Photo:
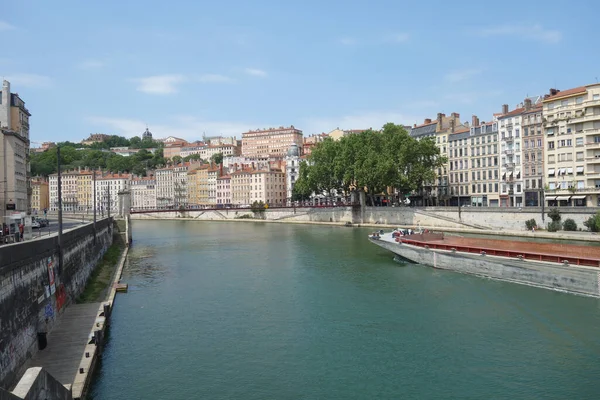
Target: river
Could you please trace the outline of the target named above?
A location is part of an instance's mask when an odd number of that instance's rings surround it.
[[[392,254],[366,241],[368,229],[290,224],[174,221],[134,221],[134,242],[122,279],[129,284],[129,292],[117,296],[108,339],[90,397],[95,400],[122,399],[489,399],[600,399],[600,304],[599,300],[395,262]]]

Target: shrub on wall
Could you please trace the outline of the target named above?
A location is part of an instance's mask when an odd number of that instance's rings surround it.
[[[560,230],[561,229],[561,225],[560,221],[554,221],[550,223],[549,222],[547,228],[548,232],[555,232]]]
[[[534,218],[529,220],[525,221],[526,229],[528,230],[532,230],[534,227],[537,228],[537,224]]]
[[[577,226],[576,222],[572,219],[566,219],[563,223],[563,230],[568,231],[577,231]]]
[[[600,212],[599,212],[594,215],[589,217],[583,224],[585,226],[592,232],[600,232]]]
[[[554,208],[550,210],[547,215],[553,222],[560,222],[561,218],[561,213],[559,209],[558,208]]]

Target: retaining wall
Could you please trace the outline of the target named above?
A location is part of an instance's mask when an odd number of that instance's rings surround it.
[[[92,271],[111,244],[113,230],[111,221],[104,219],[96,223],[97,232],[95,240],[93,224],[89,224],[66,231],[63,235],[63,267],[59,269],[58,244],[57,236],[47,237],[0,247],[0,387],[8,387],[16,382],[26,363],[38,350],[38,333],[51,331],[58,314],[81,294]]]
[[[201,220],[233,220],[244,216],[280,222],[290,221],[297,222],[329,222],[361,224],[382,224],[414,227],[419,226],[441,228],[459,228],[503,230],[525,230],[525,221],[535,219],[538,225],[542,227],[542,208],[487,208],[463,207],[459,216],[457,207],[430,207],[426,208],[406,207],[366,207],[362,210],[358,207],[310,208],[306,207],[292,208],[269,209],[259,214],[255,214],[249,209],[198,210],[190,211],[175,211],[139,214],[132,214],[131,219],[176,219],[185,218]],[[582,223],[600,209],[595,208],[561,207],[563,221],[568,218],[574,219],[578,226],[586,230]],[[547,215],[548,209],[545,209],[544,220],[549,223]]]

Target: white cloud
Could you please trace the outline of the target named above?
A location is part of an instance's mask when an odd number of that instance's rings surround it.
[[[395,43],[403,43],[407,42],[410,38],[410,35],[407,33],[397,33],[393,34],[388,37],[388,41]]]
[[[482,73],[482,69],[463,69],[461,70],[457,70],[449,72],[445,76],[445,80],[452,83],[462,82]]]
[[[17,29],[12,25],[7,22],[3,21],[0,21],[0,31],[5,31]]]
[[[532,25],[504,25],[482,29],[479,33],[484,36],[516,36],[546,43],[552,44],[560,42],[562,38],[562,33],[557,30],[545,29],[541,24],[536,24]]]
[[[199,76],[195,79],[199,82],[204,83],[228,83],[233,81],[232,79],[226,76],[218,74],[204,74]]]
[[[149,129],[156,138],[164,138],[170,136],[176,136],[191,141],[200,140],[204,133],[208,136],[220,135],[241,137],[241,133],[260,126],[269,126],[262,124],[255,124],[230,121],[217,121],[207,120],[193,116],[175,116],[173,117],[168,117],[166,121],[155,123],[148,121]],[[115,118],[94,116],[87,118],[88,122],[98,126],[98,130],[111,131],[119,135],[129,137],[141,135],[146,128],[146,122],[141,120],[124,118]]]
[[[339,43],[345,46],[352,46],[357,44],[358,43],[356,39],[349,37],[339,38]]]
[[[107,64],[106,63],[102,61],[94,59],[87,59],[77,64],[77,68],[85,70],[89,70],[98,69],[103,67]]]
[[[260,69],[250,68],[246,68],[244,71],[246,74],[257,77],[265,77],[268,75],[266,71]]]
[[[137,90],[141,92],[152,94],[169,94],[176,93],[178,90],[177,85],[184,82],[187,79],[183,75],[175,74],[169,75],[161,75],[135,79],[132,81],[138,83]]]
[[[310,118],[304,121],[303,130],[306,134],[325,132],[329,132],[337,128],[344,129],[379,129],[385,124],[390,122],[402,125],[409,125],[417,121],[422,121],[423,117],[405,114],[394,111],[367,111],[363,112],[336,117],[320,118]]]
[[[44,88],[52,86],[52,79],[46,76],[36,74],[22,73],[15,74],[10,74],[5,77],[11,84],[18,88],[20,86],[24,87],[37,88]]]

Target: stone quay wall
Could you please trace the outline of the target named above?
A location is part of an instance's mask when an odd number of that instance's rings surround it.
[[[113,234],[112,219],[97,220],[95,240],[93,224],[88,224],[63,232],[63,267],[59,268],[58,236],[46,237],[0,247],[0,387],[10,387],[24,370],[26,363],[38,350],[38,336],[51,330],[58,315],[81,294],[91,273],[112,242]]]
[[[190,211],[175,211],[148,213],[136,213],[131,215],[131,219],[183,219],[206,220],[233,220],[241,218],[253,218],[276,222],[311,222],[394,225],[411,227],[452,228],[495,230],[507,230],[514,231],[525,230],[525,220],[534,219],[541,228],[551,220],[547,217],[548,208],[544,210],[544,222],[542,222],[542,208],[527,208],[519,209],[462,207],[459,216],[458,207],[428,207],[424,208],[408,207],[361,207],[356,206],[325,208],[316,207],[278,208],[268,209],[259,213],[254,213],[249,209],[196,210]],[[600,208],[576,207],[562,207],[562,221],[568,218],[574,219],[578,226],[586,230],[582,223],[597,212]]]

